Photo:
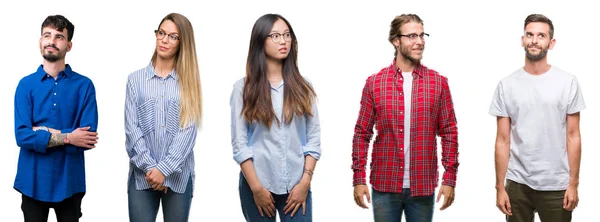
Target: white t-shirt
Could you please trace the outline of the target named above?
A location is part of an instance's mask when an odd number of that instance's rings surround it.
[[[412,99],[411,101],[412,85],[413,79],[412,72],[403,72],[402,75],[404,79],[403,85],[404,99],[404,154],[405,160],[404,165],[403,188],[410,188],[410,143],[411,109],[411,105]]]
[[[539,75],[533,75],[528,73],[522,68],[501,80],[497,86],[489,112],[492,116],[511,117],[510,142],[510,153],[506,178],[528,186],[535,190],[549,191],[554,190],[564,190],[568,187],[570,175],[566,145],[566,116],[583,110],[586,106],[579,84],[575,76],[556,67],[552,66],[546,73]]]

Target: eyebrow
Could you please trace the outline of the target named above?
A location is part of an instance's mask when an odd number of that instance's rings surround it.
[[[50,35],[53,33],[49,32],[46,32],[42,33],[42,35]],[[65,37],[65,35],[58,33],[56,34],[54,35],[56,36]]]
[[[283,31],[285,32],[281,32],[281,33],[276,31],[276,30],[271,31],[270,33],[272,34],[277,33],[282,34],[290,32],[287,28],[286,30]]]
[[[169,34],[175,34],[179,35],[179,33],[178,32],[174,32],[170,33],[166,31],[163,29],[158,28],[160,29],[158,30],[166,33]]]

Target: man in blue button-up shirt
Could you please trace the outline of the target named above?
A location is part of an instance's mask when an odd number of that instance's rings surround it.
[[[84,151],[94,148],[98,138],[96,133],[98,118],[94,85],[90,79],[73,71],[65,62],[65,54],[71,50],[74,25],[61,15],[54,15],[46,18],[41,27],[40,50],[44,59],[37,71],[23,78],[19,83],[15,95],[14,110],[16,143],[20,148],[20,152],[14,188],[22,194],[22,206],[25,222],[47,221],[49,208],[54,208],[58,222],[78,221],[81,216],[81,201],[86,191],[85,176]]]

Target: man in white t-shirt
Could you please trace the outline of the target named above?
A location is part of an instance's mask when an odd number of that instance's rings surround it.
[[[553,37],[554,28],[551,20],[541,14],[531,14],[525,20],[522,42],[526,54],[525,65],[500,81],[497,87],[489,110],[490,114],[497,117],[497,135],[495,147],[497,206],[506,215],[507,221],[534,221],[535,212],[537,212],[542,222],[557,221],[571,221],[572,210],[577,206],[581,147],[580,131],[579,127],[580,117],[579,112],[585,109],[585,104],[577,78],[571,74],[547,63],[547,53],[555,44]]]

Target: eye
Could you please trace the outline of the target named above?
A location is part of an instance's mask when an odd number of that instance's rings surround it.
[[[410,33],[409,38],[414,39],[418,37],[418,35],[416,34],[411,34]]]
[[[291,33],[285,33],[284,36],[284,38],[290,38],[291,37]]]
[[[180,38],[176,35],[170,35],[169,37],[173,40],[175,41],[179,39]]]
[[[163,31],[161,29],[158,33],[160,36],[164,36],[166,33]]]
[[[281,37],[282,36],[278,33],[274,33],[270,35],[272,36],[270,37],[277,39]]]

